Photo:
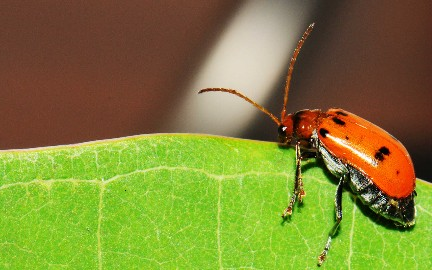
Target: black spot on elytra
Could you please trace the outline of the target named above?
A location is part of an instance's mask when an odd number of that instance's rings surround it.
[[[326,129],[322,128],[319,130],[320,135],[325,138],[326,138],[326,137],[329,133],[330,132]]]
[[[383,161],[384,160],[384,156],[381,152],[377,151],[375,154],[375,158],[380,161]]]
[[[348,116],[348,114],[342,111],[336,111],[336,114],[344,116]]]
[[[390,153],[389,149],[386,147],[384,146],[382,147],[376,151],[375,156],[376,159],[380,161],[383,161],[385,157],[383,156],[388,156]]]
[[[332,119],[336,124],[344,126],[342,125],[345,125],[345,121],[342,120],[336,117],[333,117]]]
[[[344,137],[346,138],[344,139],[349,140],[349,137],[347,136]]]
[[[399,169],[398,171],[397,169],[396,174],[399,175],[400,173]]]
[[[383,146],[384,147],[381,147],[378,151],[385,155],[389,155],[390,153],[389,149],[387,147]]]

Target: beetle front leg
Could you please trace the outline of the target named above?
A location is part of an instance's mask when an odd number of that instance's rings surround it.
[[[328,251],[329,251],[332,238],[335,234],[341,222],[342,218],[342,195],[344,179],[344,176],[342,176],[339,181],[336,192],[335,197],[336,222],[335,223],[330,231],[328,235],[328,238],[324,248],[321,254],[319,255],[318,260],[318,266],[321,266],[324,261],[325,261]]]
[[[302,157],[300,151],[300,142],[297,142],[295,146],[296,154],[296,169],[294,186],[294,190],[292,195],[288,206],[284,211],[282,215],[283,218],[292,214],[292,210],[295,202],[297,198],[297,196],[300,203],[301,203],[303,198],[306,194],[303,187],[303,184],[301,172],[301,165]]]

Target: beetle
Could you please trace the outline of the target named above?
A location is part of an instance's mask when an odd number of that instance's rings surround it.
[[[415,174],[413,164],[405,147],[394,137],[379,127],[362,118],[342,109],[334,108],[324,111],[316,109],[312,110],[302,110],[288,115],[286,110],[288,96],[294,65],[301,48],[315,25],[311,24],[304,33],[292,55],[285,84],[283,106],[280,120],[266,109],[238,91],[225,88],[208,88],[200,90],[199,93],[210,92],[226,92],[237,96],[247,101],[271,118],[278,126],[279,141],[286,145],[295,147],[296,159],[296,165],[294,189],[287,208],[283,211],[282,218],[290,216],[297,200],[300,204],[305,196],[301,171],[301,161],[311,157],[322,158],[327,169],[339,179],[334,199],[336,220],[329,232],[328,237],[323,250],[318,257],[318,263],[320,267],[327,257],[331,242],[342,220],[342,192],[345,184],[349,185],[351,191],[359,197],[361,201],[376,213],[392,221],[398,226],[409,227],[414,225],[416,212],[414,198],[417,194],[415,190]]]

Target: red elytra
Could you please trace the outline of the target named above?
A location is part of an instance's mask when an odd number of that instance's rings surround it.
[[[336,222],[330,231],[324,249],[318,257],[318,266],[322,264],[326,258],[332,238],[335,234],[342,219],[342,194],[343,186],[346,182],[357,196],[375,212],[399,225],[406,227],[414,226],[416,212],[414,203],[415,191],[415,175],[413,165],[407,150],[399,141],[381,128],[354,114],[338,108],[332,108],[325,112],[318,110],[304,110],[291,114],[286,114],[286,108],[290,83],[295,62],[304,42],[315,25],[311,24],[307,29],[298,43],[291,60],[286,81],[283,107],[280,120],[266,109],[238,91],[224,88],[209,88],[200,90],[199,93],[210,92],[226,92],[240,97],[250,103],[270,117],[278,126],[279,139],[281,143],[295,146],[296,154],[296,173],[293,194],[288,206],[282,214],[283,218],[292,214],[292,210],[296,201],[301,202],[305,194],[301,172],[301,161],[306,158],[313,157],[319,157],[323,159],[328,170],[339,179],[335,197]]]

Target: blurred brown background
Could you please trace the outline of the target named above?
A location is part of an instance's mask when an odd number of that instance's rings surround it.
[[[190,120],[177,109],[185,104],[185,99],[198,99],[190,85],[220,37],[230,26],[235,17],[258,1],[0,1],[0,149],[24,148],[74,143],[139,134],[166,132],[206,132],[206,126],[215,128],[216,119],[199,112],[193,121],[196,126],[182,125],[180,129],[174,122]],[[387,130],[404,143],[413,158],[418,177],[428,180],[432,179],[431,157],[432,145],[432,51],[432,1],[422,0],[410,5],[402,1],[286,1],[286,17],[297,16],[294,23],[275,25],[291,36],[297,41],[310,22],[316,22],[316,28],[307,42],[296,65],[288,109],[293,112],[299,109],[341,107],[367,119]],[[276,141],[276,127],[268,118],[257,113],[254,121],[247,121],[247,127],[239,130],[234,126],[243,120],[232,114],[229,121],[234,124],[233,131],[224,131],[221,135]],[[280,112],[282,91],[289,60],[282,51],[271,51],[272,55],[280,55],[285,64],[275,77],[280,78],[271,85],[272,92],[269,97],[258,101],[274,112]],[[271,12],[271,5],[278,5],[280,1],[265,1],[269,8],[264,12]],[[253,17],[247,26],[252,30],[258,28]],[[227,109],[219,106],[207,108],[214,111]],[[231,85],[206,85],[206,87],[231,87]],[[254,111],[247,104],[239,109]],[[260,56],[258,50],[251,58]],[[189,113],[195,113],[191,106]],[[265,31],[272,32],[274,27]],[[266,15],[271,20],[271,13]]]

